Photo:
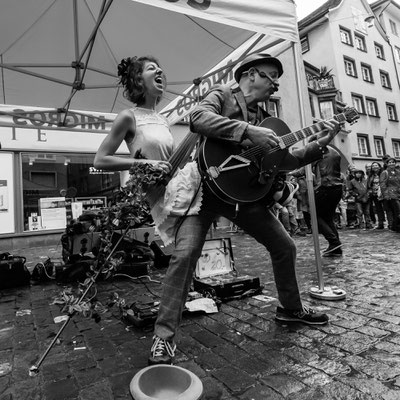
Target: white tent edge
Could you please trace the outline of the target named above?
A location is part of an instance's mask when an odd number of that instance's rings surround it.
[[[165,9],[171,11],[193,16],[212,21],[233,26],[244,29],[291,41],[298,41],[297,22],[295,4],[293,0],[270,0],[266,1],[260,0],[188,0],[185,2],[177,0],[131,0],[131,1]],[[269,16],[266,24],[265,16]]]

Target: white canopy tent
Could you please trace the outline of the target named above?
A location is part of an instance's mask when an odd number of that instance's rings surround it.
[[[117,84],[116,67],[121,59],[128,56],[151,54],[158,57],[168,77],[168,90],[161,106],[172,123],[184,114],[175,112],[184,103],[185,114],[197,100],[193,93],[193,81],[200,87],[210,77],[209,70],[217,68],[217,78],[223,79],[245,55],[259,47],[273,53],[272,46],[277,44],[290,45],[298,41],[295,5],[293,0],[232,0],[228,1],[206,0],[32,0],[3,0],[0,18],[0,104],[44,107],[61,113],[66,123],[65,112],[71,109],[109,113],[117,113],[130,105],[122,96],[122,90]]]
[[[128,56],[152,54],[158,58],[168,77],[168,89],[160,107],[172,124],[184,117],[213,83],[231,81],[233,68],[249,53],[262,50],[276,56],[285,53],[285,83],[281,81],[282,98],[293,98],[292,103],[297,105],[286,112],[286,121],[296,119],[299,128],[311,123],[311,107],[306,107],[304,99],[307,94],[304,71],[299,52],[296,11],[294,0],[78,0],[2,0],[0,18],[0,125],[7,125],[13,116],[35,123],[35,113],[16,111],[24,106],[46,108],[53,124],[55,114],[59,116],[59,126],[68,128],[68,112],[73,109],[81,114],[104,113],[107,117],[98,117],[99,121],[112,121],[109,116],[131,106],[123,97],[121,88],[117,84],[116,68],[120,60]],[[318,234],[313,196],[310,196],[317,267],[320,281],[319,292],[323,291]],[[311,171],[307,167],[309,190],[313,194]]]

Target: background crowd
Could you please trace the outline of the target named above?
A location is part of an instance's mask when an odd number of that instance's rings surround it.
[[[342,195],[337,206],[334,220],[337,229],[388,229],[395,232],[400,232],[400,167],[395,158],[387,155],[382,158],[382,162],[376,162],[366,163],[364,169],[359,169],[350,163],[345,173],[341,173],[342,189]],[[292,200],[284,206],[277,204],[277,214],[288,232],[293,236],[303,236],[312,233],[309,202],[305,169],[301,168],[288,174],[286,179],[298,187]],[[314,188],[317,184],[317,178],[313,173]]]

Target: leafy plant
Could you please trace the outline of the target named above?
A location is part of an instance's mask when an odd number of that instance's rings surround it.
[[[335,76],[331,73],[332,71],[332,69],[329,69],[329,71],[327,66],[321,66],[317,75],[314,76],[315,78],[320,79],[327,79],[333,76]]]
[[[52,304],[55,304],[61,306],[61,312],[65,312],[70,316],[76,313],[80,313],[86,317],[92,318],[98,323],[101,319],[100,315],[108,310],[97,300],[95,296],[91,297],[88,299],[82,299],[82,295],[86,286],[89,285],[87,281],[91,279],[89,277],[83,284],[82,283],[75,294],[72,288],[68,288],[61,292],[59,296],[54,299]]]
[[[61,312],[65,312],[70,316],[76,313],[80,313],[85,317],[94,319],[96,323],[101,322],[101,315],[107,312],[115,305],[117,306],[122,316],[124,316],[126,305],[125,299],[121,298],[117,293],[113,293],[109,298],[105,305],[99,301],[95,295],[88,299],[82,299],[82,296],[86,282],[80,285],[80,287],[75,294],[72,288],[68,288],[59,294],[60,295],[54,299],[52,304],[55,304],[61,306]]]
[[[165,172],[150,163],[135,163],[129,171],[130,177],[125,187],[121,188],[115,199],[114,203],[99,215],[100,222],[101,244],[97,259],[91,267],[84,282],[80,284],[75,294],[71,287],[63,291],[55,299],[53,303],[61,306],[61,311],[69,314],[80,313],[86,317],[94,318],[97,323],[101,320],[100,314],[107,312],[107,307],[98,301],[95,294],[87,300],[85,297],[93,287],[97,278],[101,273],[103,278],[107,279],[115,273],[123,261],[123,257],[120,252],[113,254],[114,246],[111,239],[114,231],[127,230],[137,228],[151,220],[150,207],[146,199],[147,191],[155,185],[166,180]],[[115,293],[112,303],[116,303],[120,306],[125,302]]]

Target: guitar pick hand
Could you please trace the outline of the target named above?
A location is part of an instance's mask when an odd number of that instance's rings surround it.
[[[278,137],[274,131],[268,128],[250,125],[248,125],[247,132],[247,137],[253,144],[269,149],[276,147],[278,145],[279,141]]]

